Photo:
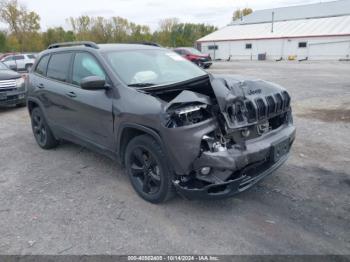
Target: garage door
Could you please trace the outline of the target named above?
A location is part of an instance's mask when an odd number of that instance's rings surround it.
[[[350,54],[350,42],[346,42],[342,41],[344,42],[340,42],[318,43],[310,43],[309,46],[309,59],[312,60],[334,59],[335,60],[349,58]]]

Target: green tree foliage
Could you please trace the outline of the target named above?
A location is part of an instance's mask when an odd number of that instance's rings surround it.
[[[180,23],[177,18],[169,18],[160,21],[159,25],[159,29],[153,34],[153,39],[157,42],[164,46],[170,47],[187,46],[193,46],[196,40],[204,36],[217,30],[217,28],[211,25],[188,23]]]
[[[233,21],[240,19],[242,18],[240,17],[246,16],[254,12],[253,11],[251,8],[245,8],[243,9],[236,9],[233,14]]]
[[[25,46],[30,49],[35,49],[37,46],[33,46],[34,42],[42,42],[36,38],[39,36],[40,24],[40,18],[38,14],[32,11],[28,11],[25,7],[20,5],[17,0],[2,0],[0,3],[0,20],[8,25],[11,35],[16,38],[22,51]]]
[[[39,15],[32,11],[28,11],[25,6],[20,5],[17,0],[0,0],[0,21],[4,22],[8,27],[8,31],[0,32],[0,52],[13,51],[39,51],[44,49],[52,43],[63,42],[88,40],[98,43],[111,43],[156,42],[166,47],[187,46],[193,46],[196,40],[218,29],[213,26],[204,24],[182,23],[176,18],[169,18],[160,21],[158,30],[152,33],[150,27],[146,25],[142,25],[131,22],[124,18],[120,17],[113,17],[109,18],[99,17],[92,17],[84,15],[76,18],[71,17],[66,20],[73,30],[67,31],[61,27],[49,28],[44,32],[40,32],[40,19]]]
[[[5,52],[7,48],[6,45],[6,34],[4,32],[0,32],[0,52]]]
[[[68,22],[69,21],[73,29],[73,31],[77,40],[88,40],[93,41],[97,43],[116,43],[131,42],[148,41],[152,40],[152,35],[149,27],[145,25],[138,25],[120,17],[114,17],[110,18],[81,16],[77,18],[69,18]]]
[[[74,31],[66,31],[61,27],[58,27],[54,28],[49,28],[46,32],[42,33],[42,41],[45,48],[51,44],[61,42],[70,42],[75,40],[75,36],[73,32]]]

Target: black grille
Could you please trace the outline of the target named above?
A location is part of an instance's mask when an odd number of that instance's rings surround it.
[[[249,122],[252,122],[256,120],[256,113],[253,102],[249,101],[247,101],[246,104],[247,113],[247,117]]]
[[[282,94],[284,102],[284,109],[288,109],[290,107],[290,103],[291,99],[289,95],[286,91],[283,91]]]
[[[285,111],[290,107],[291,99],[287,91],[282,91],[284,92],[272,94],[264,97],[259,97],[252,101],[250,100],[246,100],[243,105],[236,106],[236,110],[229,112],[229,115],[234,115],[235,120],[239,122],[244,121],[243,112],[241,106],[245,106],[244,116],[250,123],[261,119],[274,117],[277,114],[281,113]]]
[[[272,96],[268,96],[266,97],[267,105],[267,110],[268,116],[269,116],[275,113],[275,102]]]
[[[279,94],[275,94],[276,106],[276,110],[277,112],[281,112],[283,109],[283,102],[281,94],[277,93]]]
[[[256,98],[256,102],[258,114],[258,118],[261,119],[265,117],[266,115],[266,107],[264,102],[262,98],[258,98],[257,100]]]

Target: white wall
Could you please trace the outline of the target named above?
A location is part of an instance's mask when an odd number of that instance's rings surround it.
[[[311,60],[336,60],[348,58],[350,59],[350,36],[344,37],[338,36],[340,37],[321,37],[278,39],[235,41],[207,42],[201,43],[201,48],[202,52],[210,54],[214,59],[228,59],[231,54],[233,60],[257,60],[260,53],[266,53],[268,60],[275,60],[281,57],[286,59],[290,56],[295,56],[299,59],[303,59],[307,57]],[[301,48],[298,47],[299,42],[307,42],[307,48]],[[208,45],[218,45],[218,50],[209,50]],[[252,43],[252,49],[245,49],[247,43]]]

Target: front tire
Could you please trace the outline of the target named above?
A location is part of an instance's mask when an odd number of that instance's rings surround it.
[[[31,115],[31,120],[33,133],[36,140],[36,141],[41,148],[46,149],[50,149],[56,147],[58,144],[58,140],[55,139],[48,125],[40,108],[36,107],[32,110]]]
[[[134,189],[137,193],[140,196],[145,200],[152,203],[159,203],[167,201],[174,196],[174,190],[172,182],[173,177],[167,166],[166,159],[164,154],[160,146],[153,138],[148,135],[141,135],[143,136],[138,136],[131,140],[127,147],[125,155],[125,165],[131,183]]]

